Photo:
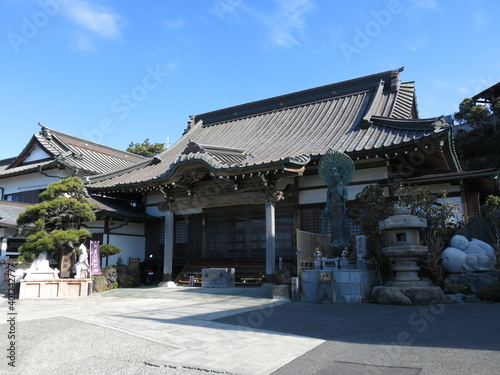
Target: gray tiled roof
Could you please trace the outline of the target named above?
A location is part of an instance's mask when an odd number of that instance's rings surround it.
[[[25,203],[8,201],[0,200],[0,226],[12,228],[17,228],[17,219],[20,214],[25,211],[30,204],[29,203]]]
[[[40,168],[47,169],[55,166],[58,164],[90,174],[107,173],[129,167],[137,163],[148,159],[141,156],[113,148],[53,130],[41,125],[42,129],[40,133],[33,136],[25,148],[17,158],[6,159],[0,162],[0,178],[16,175],[38,170]],[[47,159],[34,162],[23,163],[24,159],[32,150],[36,146],[41,148],[50,156]]]
[[[305,164],[315,157],[319,157],[331,148],[350,154],[373,152],[381,148],[389,148],[411,142],[444,130],[433,125],[438,119],[419,120],[417,115],[413,83],[401,83],[399,77],[400,70],[394,70],[352,80],[194,116],[183,137],[171,147],[158,156],[154,163],[144,163],[128,170],[90,178],[90,187],[100,188],[126,186],[153,180],[165,180],[172,176],[180,165],[191,162],[203,162],[216,171],[249,170],[274,164],[285,163]],[[190,142],[200,145],[216,145],[220,150],[227,148],[241,150],[224,154],[233,156],[231,160],[223,158],[216,150],[202,147],[186,154],[186,149]]]
[[[122,200],[93,196],[89,197],[89,202],[97,207],[97,213],[103,213],[107,215],[105,216],[121,219],[129,219],[133,220],[135,219],[156,221],[159,218],[157,217],[146,214],[142,208],[137,208],[133,207]]]

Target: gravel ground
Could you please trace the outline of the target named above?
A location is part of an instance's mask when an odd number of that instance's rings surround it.
[[[122,375],[157,375],[161,374],[178,375],[192,375],[209,374],[210,371],[177,367],[154,360],[176,348],[143,339],[115,330],[63,317],[40,319],[22,322],[18,322],[16,326],[16,364],[15,368],[8,366],[8,361],[3,354],[0,366],[0,374],[48,375],[53,374]],[[0,324],[0,332],[5,332],[2,336],[7,337],[8,324]]]

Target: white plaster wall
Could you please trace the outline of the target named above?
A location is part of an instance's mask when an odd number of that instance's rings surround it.
[[[326,201],[327,188],[319,188],[317,189],[305,190],[299,192],[299,204],[303,205],[310,204],[325,203]],[[354,185],[347,187],[348,195],[348,200],[354,200],[359,192],[361,192],[366,185]],[[384,189],[386,196],[388,196],[388,189]]]
[[[104,229],[104,220],[97,220],[99,221],[91,222],[84,222],[82,226],[82,229],[86,229],[88,230],[92,233],[103,233]],[[85,227],[84,225],[90,226],[88,227],[90,228]]]
[[[325,203],[326,201],[326,196],[327,190],[328,189],[324,188],[323,189],[319,189],[300,191],[299,194],[299,204],[301,205],[310,204],[321,203]]]
[[[108,261],[108,265],[115,265],[119,257],[121,257],[124,264],[128,265],[129,257],[135,258],[139,257],[142,262],[145,256],[145,237],[139,236],[132,236],[110,235],[109,244],[111,244],[122,248],[122,252],[116,255],[110,256]],[[102,262],[102,267],[105,267],[106,263],[106,258],[104,258]]]
[[[34,149],[31,152],[25,159],[24,162],[26,163],[28,162],[42,160],[50,157],[52,156],[43,151],[37,144]]]
[[[370,181],[388,178],[388,174],[387,169],[386,167],[380,167],[376,168],[373,168],[358,170],[355,171],[354,176],[351,182],[351,183],[355,183],[363,181]]]
[[[387,168],[383,167],[378,168],[364,169],[360,170],[356,170],[352,179],[351,183],[356,183],[364,181],[370,181],[388,178]],[[313,176],[307,176],[299,178],[299,188],[304,188],[321,186],[325,186],[324,182],[318,174]]]
[[[110,224],[110,228],[111,234],[117,234],[140,235],[144,235],[145,233],[145,228],[144,224],[140,223],[136,223],[132,222],[122,227],[113,229],[113,227],[118,226],[124,224],[124,222],[122,221],[115,220],[111,220],[109,226]]]
[[[56,178],[48,177],[37,172],[24,175],[16,176],[9,178],[5,178],[0,181],[1,185],[4,189],[4,194],[13,194],[25,191],[29,191],[39,189],[44,189],[51,183],[60,181],[60,178]],[[52,169],[54,170],[44,171],[50,176],[58,176],[62,178],[68,177],[72,175],[72,171],[66,170]]]
[[[309,176],[299,177],[299,188],[304,188],[320,186],[325,186],[324,182],[322,180],[319,175],[315,175],[313,176]]]

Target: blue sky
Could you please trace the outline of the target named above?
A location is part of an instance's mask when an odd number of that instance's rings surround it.
[[[181,135],[190,116],[231,106],[403,67],[402,81],[415,81],[420,118],[455,113],[461,100],[500,81],[500,59],[497,38],[500,4],[497,0],[468,1],[428,0],[343,1],[337,0],[75,0],[0,0],[0,22],[4,30],[1,43],[0,68],[2,81],[0,118],[2,133],[1,159],[17,155],[39,129],[38,122],[50,128],[125,150],[131,142],[175,142]]]

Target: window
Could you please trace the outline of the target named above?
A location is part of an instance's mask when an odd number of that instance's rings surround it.
[[[11,194],[5,194],[4,199],[8,201],[22,202],[29,203],[37,203],[41,200],[39,200],[39,195],[43,190],[38,189],[38,190],[27,191]]]
[[[186,244],[188,241],[188,222],[185,220],[178,220],[180,221],[175,221],[175,243],[178,244]]]

